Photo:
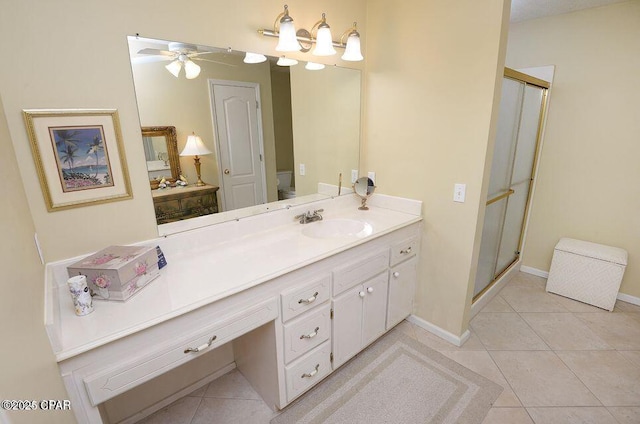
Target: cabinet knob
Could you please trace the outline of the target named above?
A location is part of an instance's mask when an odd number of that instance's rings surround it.
[[[368,287],[367,290],[368,293],[372,293],[374,291],[373,287]]]
[[[359,294],[360,297],[363,298],[365,297],[365,293],[364,291],[360,291]]]
[[[400,274],[398,271],[394,271],[396,272],[393,272],[393,276],[396,278],[397,278],[401,275]]]

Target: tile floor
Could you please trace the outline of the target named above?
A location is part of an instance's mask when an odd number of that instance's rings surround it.
[[[503,386],[504,390],[482,424],[640,424],[640,307],[619,301],[612,313],[578,302],[545,292],[545,279],[519,272],[506,286],[471,322],[469,340],[459,348],[405,321],[399,325],[402,331],[468,368]],[[148,424],[170,423],[174,424],[226,423],[267,424],[274,414],[251,388],[242,375],[235,370],[141,421]]]

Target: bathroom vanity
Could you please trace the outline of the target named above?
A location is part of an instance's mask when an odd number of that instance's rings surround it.
[[[349,195],[286,208],[275,212],[210,226],[141,243],[160,246],[169,262],[159,277],[127,302],[94,302],[95,312],[85,317],[75,317],[66,285],[66,265],[78,258],[48,264],[46,268],[45,320],[48,334],[77,419],[81,423],[101,423],[99,404],[231,341],[237,367],[271,408],[283,408],[410,314],[412,310],[421,230],[421,202],[380,195],[371,198],[368,211],[358,210],[359,200]],[[323,208],[323,220],[302,225],[293,216]]]

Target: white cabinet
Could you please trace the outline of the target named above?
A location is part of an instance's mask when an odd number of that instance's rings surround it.
[[[385,332],[387,299],[388,273],[384,272],[377,276],[353,287],[333,299],[332,305],[333,309],[333,365],[334,369],[340,366]]]
[[[390,329],[412,313],[415,288],[417,276],[417,260],[414,256],[413,258],[396,266],[391,269],[389,281],[389,290],[387,314],[387,321],[386,330]]]

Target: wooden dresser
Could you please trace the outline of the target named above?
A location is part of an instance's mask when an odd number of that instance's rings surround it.
[[[218,206],[216,193],[220,187],[210,185],[202,186],[189,185],[185,187],[179,187],[153,190],[152,193],[156,217],[158,225],[189,218],[216,213],[218,212]]]

